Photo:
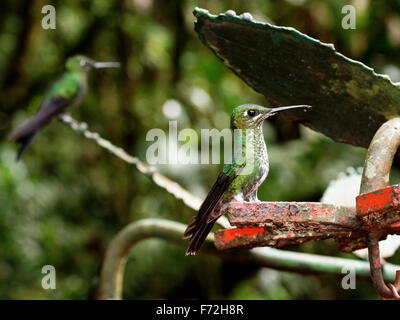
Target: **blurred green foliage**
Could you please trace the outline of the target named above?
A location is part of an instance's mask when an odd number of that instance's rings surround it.
[[[145,134],[152,128],[168,129],[169,114],[165,107],[166,102],[177,102],[181,108],[177,117],[179,129],[224,128],[229,126],[229,114],[233,107],[243,103],[265,103],[263,97],[253,91],[231,73],[198,39],[194,32],[192,10],[196,5],[217,13],[232,9],[238,13],[251,12],[255,18],[295,28],[322,41],[334,43],[338,51],[390,75],[394,81],[400,81],[399,50],[400,1],[344,0],[230,0],[222,1],[134,0],[28,1],[2,0],[0,6],[0,169],[0,299],[84,299],[93,297],[96,290],[99,272],[105,249],[113,236],[129,222],[148,217],[160,217],[187,223],[194,213],[134,169],[60,124],[56,122],[41,132],[20,163],[14,163],[16,146],[6,140],[7,133],[36,112],[46,88],[62,72],[65,58],[78,53],[85,54],[97,60],[122,62],[122,69],[97,71],[90,78],[90,90],[81,107],[74,112],[75,117],[88,123],[90,127],[134,155],[144,159],[148,145]],[[357,290],[342,290],[339,277],[325,276],[309,276],[233,264],[200,254],[189,258],[184,256],[184,249],[158,240],[147,240],[134,249],[128,262],[125,278],[124,298],[206,298],[273,299],[364,298],[377,297],[368,282],[357,281]],[[276,117],[264,126],[271,159],[271,171],[259,194],[261,200],[319,200],[329,181],[350,166],[362,166],[365,150],[336,143],[321,135]],[[157,168],[198,196],[205,196],[220,169],[219,165],[163,166]],[[329,255],[339,255],[332,240],[309,244],[290,249]],[[341,7],[346,4],[354,4],[357,10],[357,30],[341,29]],[[57,290],[43,290],[41,286],[41,267],[46,264],[55,265],[57,272]],[[52,3],[57,9],[57,30],[41,29],[41,7]]]

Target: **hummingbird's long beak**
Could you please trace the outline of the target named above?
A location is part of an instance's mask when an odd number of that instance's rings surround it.
[[[266,116],[266,118],[276,114],[278,112],[279,112],[292,109],[301,108],[312,108],[311,106],[307,105],[296,105],[292,106],[286,106],[282,107],[274,108],[268,112],[265,116]]]
[[[120,67],[120,63],[118,62],[95,62],[93,65],[93,67],[97,69],[104,68],[118,68]]]

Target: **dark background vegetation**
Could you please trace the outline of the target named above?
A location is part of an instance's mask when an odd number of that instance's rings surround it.
[[[322,41],[334,43],[338,51],[400,81],[400,1],[279,0],[207,0],[189,1],[165,0],[27,1],[1,0],[0,6],[0,299],[86,299],[94,296],[105,250],[112,237],[127,224],[142,218],[159,217],[187,223],[195,213],[128,165],[59,123],[52,124],[39,135],[20,163],[14,163],[16,145],[6,140],[8,132],[36,112],[45,91],[54,79],[62,73],[65,60],[71,55],[80,53],[101,61],[121,61],[122,69],[95,71],[90,78],[90,90],[81,107],[74,112],[74,116],[111,141],[144,160],[147,146],[146,133],[153,128],[168,129],[169,114],[165,109],[165,102],[181,105],[181,111],[177,117],[179,129],[224,128],[229,126],[229,114],[233,107],[243,103],[265,104],[264,98],[250,89],[227,69],[198,39],[193,29],[193,7],[200,6],[216,14],[233,8],[237,13],[251,12],[256,19],[293,27]],[[376,297],[368,281],[357,281],[357,290],[342,290],[339,277],[304,275],[227,263],[216,258],[201,254],[194,257],[184,257],[184,248],[156,240],[147,240],[133,249],[128,262],[125,277],[124,298],[213,298],[256,299],[347,299]],[[362,166],[365,150],[336,143],[321,135],[294,125],[277,116],[265,125],[265,135],[269,145],[272,172],[258,194],[261,200],[301,200],[318,201],[330,180],[350,166]],[[220,169],[220,165],[164,166],[157,168],[198,196],[204,197]],[[288,249],[327,255],[353,257],[338,253],[333,241],[317,242]],[[357,7],[357,30],[343,30],[341,26],[341,7],[351,3]],[[55,265],[57,272],[57,290],[41,289],[41,267],[46,264]],[[41,29],[41,7],[47,4],[55,5],[57,12],[57,30]]]

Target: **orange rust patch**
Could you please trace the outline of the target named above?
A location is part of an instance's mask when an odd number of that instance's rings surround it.
[[[373,192],[361,195],[357,197],[357,209],[358,215],[364,215],[370,212],[378,211],[379,210],[386,209],[393,206],[393,202],[392,200],[394,192],[393,187],[390,187],[383,189],[378,192]]]
[[[229,242],[236,239],[246,237],[250,238],[254,238],[262,235],[264,231],[264,227],[245,227],[243,228],[239,228],[223,230],[223,232],[220,236],[219,240],[223,242]]]

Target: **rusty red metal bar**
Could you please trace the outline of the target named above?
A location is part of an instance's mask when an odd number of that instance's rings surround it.
[[[264,246],[283,247],[289,245],[295,245],[310,241],[332,238],[336,239],[340,250],[344,252],[349,252],[367,247],[366,227],[357,218],[355,208],[341,207],[315,202],[260,202],[256,203],[244,202],[232,202],[228,211],[231,224],[238,228],[217,231],[215,244],[218,249],[223,250]],[[380,240],[386,239],[387,234],[400,234],[400,224],[396,219],[400,218],[396,212],[400,211],[400,203],[393,200],[400,196],[400,188],[396,186],[386,188],[381,191],[374,192],[371,196],[374,200],[376,210],[383,209],[380,228],[386,231],[380,236]],[[359,198],[365,207],[370,199],[369,194]]]
[[[366,231],[381,230],[380,240],[385,239],[388,234],[400,234],[400,187],[396,185],[358,196],[357,201],[357,213],[355,208],[340,207],[316,202],[260,202],[256,203],[244,202],[233,202],[228,210],[231,224],[238,228],[233,229],[216,231],[216,247],[222,250],[238,248],[250,248],[260,246],[269,246],[280,247],[303,243],[308,241],[335,238],[341,251],[348,252],[367,247]]]
[[[253,203],[249,202],[235,202],[230,205],[229,211],[231,224],[236,226],[266,223],[272,223],[279,224],[285,228],[291,228],[290,224],[294,223],[300,226],[305,223],[308,224],[312,223],[318,225],[318,227],[329,230],[334,229],[346,230],[359,228],[361,225],[356,217],[354,208],[340,207],[318,202],[257,202]]]
[[[220,230],[216,232],[216,243],[217,248],[224,250],[236,248],[250,248],[260,246],[267,246],[280,247],[302,243],[313,240],[321,240],[331,238],[347,238],[358,231],[362,226],[356,217],[355,208],[338,207],[331,205],[313,202],[260,202],[256,203],[244,202],[233,202],[228,210],[231,224],[238,227],[234,229]]]

